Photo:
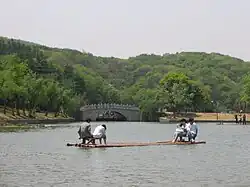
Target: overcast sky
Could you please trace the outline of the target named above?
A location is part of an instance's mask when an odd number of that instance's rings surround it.
[[[227,54],[250,61],[250,0],[0,0],[0,17],[1,21],[0,30],[0,35],[10,37],[36,42],[50,46],[57,47],[72,48],[80,50],[84,50],[100,56],[112,56],[125,58],[138,55],[142,53],[153,53],[157,54],[172,53],[183,51],[195,51],[216,52]]]

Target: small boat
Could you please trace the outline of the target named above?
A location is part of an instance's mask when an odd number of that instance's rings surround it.
[[[67,146],[71,146],[85,148],[103,148],[120,147],[128,147],[141,146],[145,146],[162,145],[183,145],[200,144],[204,144],[207,142],[203,141],[189,142],[187,141],[181,142],[163,141],[159,141],[161,142],[153,142],[135,143],[119,143],[101,144],[94,144],[96,145],[90,144],[83,144],[75,143],[77,144],[67,143]]]

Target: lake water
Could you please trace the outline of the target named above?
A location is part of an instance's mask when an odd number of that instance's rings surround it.
[[[73,123],[68,127],[49,129],[44,129],[27,132],[11,133],[0,133],[0,186],[13,187],[24,187],[28,186],[43,187],[75,187],[92,186],[96,187],[143,186],[165,186],[183,187],[218,186],[250,186],[250,126],[245,126],[227,125],[221,126],[213,124],[199,124],[200,129],[200,133],[197,140],[204,140],[208,143],[197,145],[174,145],[118,148],[94,149],[84,149],[72,147],[67,147],[66,143],[72,143],[79,142],[77,132],[79,123]],[[144,123],[114,122],[107,122],[107,129],[108,142],[124,141],[131,142],[143,142],[165,140],[171,139],[176,126],[175,124]],[[92,122],[92,130],[99,124]]]

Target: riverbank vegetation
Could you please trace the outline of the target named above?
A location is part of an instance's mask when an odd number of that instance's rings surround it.
[[[6,107],[12,107],[12,115],[23,115],[32,118],[36,118],[38,112],[42,112],[46,116],[53,111],[55,117],[59,115],[77,117],[77,112],[81,106],[86,104],[109,103],[132,104],[138,105],[143,112],[143,116],[145,120],[153,120],[157,118],[157,112],[159,108],[164,108],[175,113],[181,111],[209,112],[216,111],[237,111],[240,109],[248,109],[247,105],[250,101],[250,76],[247,74],[250,70],[250,63],[243,61],[243,60],[220,54],[214,53],[183,52],[174,54],[166,54],[162,55],[144,54],[126,59],[120,59],[112,57],[98,57],[93,54],[70,49],[65,49],[51,48],[44,46],[19,40],[0,38],[0,103],[3,107],[3,113],[6,113]]]
[[[189,113],[183,112],[179,112],[175,115],[175,119],[172,112],[166,112],[164,117],[161,117],[162,120],[173,120],[177,121],[183,118],[187,119],[189,118],[193,118],[196,120],[207,122],[208,121],[235,121],[235,115],[237,115],[239,119],[243,117],[243,115],[239,113],[221,113],[211,112],[207,113],[199,112],[187,112]],[[246,119],[248,122],[250,118],[250,114],[248,112],[246,115]]]
[[[0,125],[0,132],[17,132],[24,131],[28,131],[32,129],[34,129],[37,127],[30,125],[14,125],[10,124],[8,125]]]
[[[28,115],[24,115],[22,110],[18,116],[17,114],[13,115],[13,109],[9,107],[4,108],[3,106],[0,106],[0,126],[2,125],[6,125],[12,121],[26,120],[29,121],[34,119],[32,117],[31,119]],[[65,120],[65,116],[63,115],[57,115],[56,118],[54,113],[48,113],[46,116],[45,113],[37,111],[35,115],[35,119],[38,120],[60,120],[60,118],[63,122]],[[28,114],[28,112],[26,109],[25,113]],[[3,112],[5,109],[5,113]]]

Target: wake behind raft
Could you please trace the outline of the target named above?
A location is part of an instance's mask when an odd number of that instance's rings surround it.
[[[163,141],[159,142],[155,142],[135,143],[120,143],[102,144],[83,144],[75,143],[77,144],[67,143],[67,146],[71,146],[83,148],[103,148],[126,147],[144,146],[168,145],[183,145],[200,144],[206,144],[206,142],[205,141],[187,142],[188,141],[181,142]]]

